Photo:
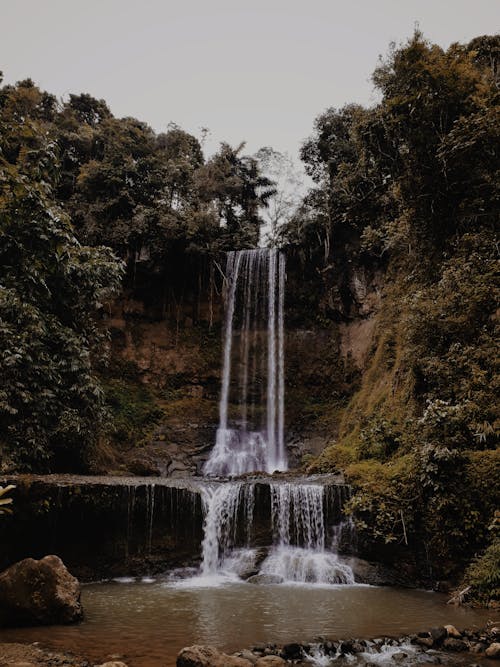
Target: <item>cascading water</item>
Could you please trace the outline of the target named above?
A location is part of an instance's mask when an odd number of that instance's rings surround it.
[[[220,416],[215,445],[204,467],[206,476],[230,477],[260,471],[269,473],[288,469],[284,441],[284,312],[285,256],[275,248],[228,252],[226,266],[224,344]],[[338,524],[344,498],[326,493],[324,484],[304,483],[274,483],[260,485],[267,488],[267,500],[259,508],[268,507],[268,515],[259,519],[270,531],[265,548],[250,549],[255,516],[257,482],[227,481],[220,484],[208,481],[202,491],[205,517],[202,550],[201,579],[205,581],[215,576],[246,577],[256,574],[266,575],[274,581],[288,581],[308,583],[354,583],[352,570],[340,561],[335,552],[327,550],[328,529],[325,508],[333,498],[337,506],[333,525]],[[339,540],[329,540],[336,547]]]
[[[228,252],[226,264],[226,299],[222,385],[220,404],[220,416],[215,445],[204,467],[204,474],[212,476],[234,476],[250,472],[286,470],[287,464],[284,442],[284,314],[285,258],[277,249],[259,249]]]
[[[261,549],[251,548],[253,527],[257,493],[257,483],[229,482],[214,486],[207,486],[204,491],[205,519],[201,574],[204,578],[222,574],[233,578],[258,573],[275,582],[285,581],[298,583],[353,584],[354,578],[351,568],[339,559],[336,550],[344,524],[327,525],[325,504],[333,500],[336,514],[342,513],[343,494],[330,495],[327,487],[321,484],[303,483],[274,483],[266,485],[270,498],[262,504],[269,507],[269,513],[263,522],[269,526],[269,548]],[[328,528],[332,537],[328,538]]]
[[[244,533],[245,542],[248,543],[253,516],[254,498],[253,486],[239,483],[228,483],[215,487],[204,487],[203,492],[203,500],[205,511],[204,538],[202,544],[202,564],[201,569],[202,575],[207,576],[216,574],[220,571],[225,559],[231,552],[242,532]]]
[[[325,500],[325,486],[317,484],[271,484],[272,518],[275,545],[261,566],[260,573],[284,580],[305,583],[354,584],[354,576],[352,570],[347,564],[340,562],[336,550],[338,542],[334,541],[331,551],[325,551],[326,537],[324,504]],[[342,530],[342,523],[335,527],[334,535]]]

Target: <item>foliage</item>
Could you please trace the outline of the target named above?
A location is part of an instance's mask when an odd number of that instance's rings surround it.
[[[112,438],[122,446],[129,444],[136,445],[144,438],[145,430],[150,429],[162,415],[162,411],[155,404],[155,398],[149,390],[142,384],[123,380],[114,379],[105,382],[104,389],[108,408],[112,417]]]
[[[0,373],[2,380],[0,395],[0,440],[20,467],[63,467],[82,459],[83,453],[95,440],[105,417],[103,398],[91,358],[102,353],[105,336],[93,314],[118,288],[121,275],[120,265],[109,248],[92,248],[81,245],[75,237],[68,218],[52,200],[52,182],[57,163],[51,142],[45,146],[29,123],[24,132],[33,139],[33,151],[20,150],[14,164],[1,157],[10,151],[9,133],[2,134],[0,161],[0,180],[2,187],[0,199]]]
[[[13,498],[6,496],[10,491],[16,488],[15,485],[8,485],[5,487],[0,486],[0,515],[5,514],[11,514],[13,510],[9,507],[13,502]]]
[[[472,587],[469,596],[474,601],[484,604],[500,601],[500,514],[497,510],[493,522],[489,528],[492,535],[492,541],[482,555],[474,559],[465,572],[463,585]]]
[[[108,245],[127,265],[127,285],[135,286],[139,269],[149,283],[175,280],[175,272],[168,272],[169,264],[179,265],[179,256],[215,257],[221,250],[256,246],[262,221],[260,211],[274,191],[271,181],[262,175],[256,159],[242,154],[244,143],[235,149],[224,142],[217,153],[206,162],[198,139],[174,124],[169,125],[167,132],[157,134],[146,124],[133,118],[115,118],[103,100],[96,100],[87,94],[70,95],[68,101],[62,104],[27,80],[0,89],[0,119],[4,132],[4,156],[11,163],[22,157],[26,158],[44,142],[49,141],[58,160],[53,166],[54,196],[71,218],[77,238],[82,242],[93,246]]]

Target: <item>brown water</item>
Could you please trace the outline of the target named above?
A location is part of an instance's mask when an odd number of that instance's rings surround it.
[[[210,587],[185,585],[181,587],[157,581],[152,583],[104,583],[85,586],[82,594],[87,619],[80,625],[6,630],[0,632],[0,641],[39,641],[43,645],[80,653],[98,661],[112,654],[120,654],[131,667],[169,667],[175,665],[176,655],[182,647],[197,643],[212,644],[223,650],[232,651],[261,642],[309,641],[319,636],[330,638],[396,636],[429,628],[434,625],[451,623],[459,627],[480,627],[492,616],[492,612],[469,610],[447,606],[442,595],[421,591],[359,586],[328,587],[281,585],[262,586],[233,582]]]

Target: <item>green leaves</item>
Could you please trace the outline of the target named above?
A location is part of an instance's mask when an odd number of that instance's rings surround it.
[[[2,381],[0,396],[0,439],[19,468],[28,469],[55,469],[59,466],[75,466],[98,435],[106,414],[103,398],[92,365],[92,357],[100,354],[106,336],[95,316],[97,306],[112,296],[119,286],[123,268],[109,248],[87,248],[77,241],[67,217],[44,193],[37,182],[25,178],[14,166],[2,161],[3,189],[0,198],[0,374]]]

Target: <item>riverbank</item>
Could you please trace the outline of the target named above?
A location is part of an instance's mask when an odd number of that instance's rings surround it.
[[[91,667],[95,663],[90,662],[82,657],[67,652],[51,651],[40,647],[35,644],[9,643],[0,643],[0,667],[56,667],[60,666],[69,667]]]
[[[355,667],[372,667],[376,665],[399,665],[403,667],[413,667],[420,664],[466,665],[472,667],[498,664],[500,660],[500,627],[490,624],[484,628],[459,630],[452,625],[436,626],[429,630],[398,637],[359,638],[328,640],[321,638],[314,642],[292,642],[284,644],[268,643],[257,644],[233,653],[225,653],[210,645],[195,645],[181,649],[175,661],[176,667],[281,667],[289,665],[326,667],[331,664]],[[37,644],[16,643],[0,643],[0,667],[99,667],[134,667],[138,664],[135,658],[124,653],[110,653],[98,662],[64,651],[52,651]],[[174,666],[174,658],[165,655],[162,662],[167,667]]]

